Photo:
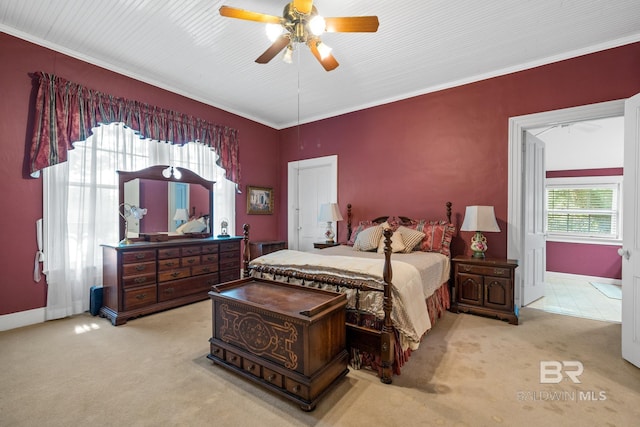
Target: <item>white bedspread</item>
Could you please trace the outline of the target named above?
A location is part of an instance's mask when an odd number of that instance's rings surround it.
[[[392,287],[393,307],[391,316],[394,326],[400,333],[402,348],[417,349],[421,338],[431,325],[425,299],[429,296],[449,278],[449,258],[443,255],[433,253],[415,252],[410,254],[392,254]],[[260,257],[251,261],[250,265],[266,265],[290,269],[311,274],[325,274],[353,279],[366,280],[383,289],[383,278],[384,254],[355,251],[349,246],[337,246],[332,248],[308,252],[288,250],[277,251]],[[382,292],[360,292],[360,309],[374,314],[379,318],[384,317]],[[355,291],[346,291],[349,307],[355,307]],[[335,290],[335,286],[326,288]],[[272,279],[278,278],[265,276]]]

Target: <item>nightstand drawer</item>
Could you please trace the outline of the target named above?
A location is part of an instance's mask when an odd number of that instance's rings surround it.
[[[468,264],[458,264],[458,272],[462,273],[475,274],[486,276],[492,276],[510,278],[512,274],[512,269],[499,267],[495,266],[484,266]]]

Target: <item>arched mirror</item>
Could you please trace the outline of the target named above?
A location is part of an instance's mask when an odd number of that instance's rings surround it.
[[[118,171],[119,179],[119,195],[120,223],[119,234],[124,240],[135,241],[150,240],[152,241],[186,237],[210,237],[212,233],[209,221],[213,216],[213,186],[215,182],[207,180],[188,169],[159,165],[136,171]],[[139,219],[135,208],[131,215],[131,207],[147,209],[143,217]]]

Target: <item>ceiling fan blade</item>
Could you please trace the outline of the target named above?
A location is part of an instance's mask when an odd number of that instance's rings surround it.
[[[254,12],[232,7],[226,6],[220,6],[219,12],[221,16],[240,19],[258,22],[279,24],[282,22],[282,18],[277,16]]]
[[[316,43],[312,41],[308,43],[310,49],[315,58],[319,61],[326,71],[332,71],[340,65],[330,52],[324,59],[321,56]]]
[[[265,64],[275,57],[281,50],[288,46],[290,42],[290,38],[286,35],[281,35],[266,51],[255,60],[256,63]]]
[[[299,13],[308,14],[311,12],[313,4],[313,0],[293,0],[293,6]]]
[[[376,32],[379,25],[378,16],[355,16],[353,17],[331,17],[325,18],[326,28],[326,32]]]

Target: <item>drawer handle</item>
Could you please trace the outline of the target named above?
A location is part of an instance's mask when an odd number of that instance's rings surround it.
[[[136,295],[136,299],[141,300],[145,299],[147,295],[145,294],[147,293],[142,293],[144,294],[140,294]]]
[[[272,382],[274,381],[276,377],[275,374],[271,374],[267,377],[267,381]]]
[[[496,268],[494,270],[494,274],[497,275],[504,275],[506,273],[506,269]]]
[[[232,362],[236,362],[238,360],[237,356],[233,355],[231,356],[230,357],[230,361]]]
[[[202,272],[206,273],[210,272],[210,269],[208,268],[204,268],[203,267]]]
[[[256,365],[255,364],[251,364],[248,368],[249,371],[254,371],[256,367]]]
[[[213,351],[213,354],[217,355],[221,353],[221,350],[219,348],[215,348]]]
[[[175,291],[173,287],[165,289],[166,290],[163,292],[168,293],[170,294],[175,292],[173,291]]]
[[[177,271],[175,271],[171,273],[171,276],[175,278],[176,277],[178,277],[181,273]]]
[[[195,260],[193,259],[189,259],[188,258],[187,263],[191,264],[195,262]]]
[[[292,392],[297,393],[300,391],[300,385],[296,385],[292,388]]]
[[[140,254],[136,254],[135,258],[139,260],[143,259],[145,258],[145,254],[143,253],[138,253]]]
[[[462,265],[461,268],[463,271],[468,272],[472,270],[472,267],[467,265]]]
[[[145,266],[143,265],[137,265],[135,269],[137,270],[135,271],[141,271],[145,270]]]
[[[168,261],[167,263],[166,261],[164,265],[170,267],[174,265],[175,263],[172,261]]]
[[[140,284],[146,282],[147,278],[145,277],[137,277],[139,278],[135,278],[134,281],[136,284]]]

